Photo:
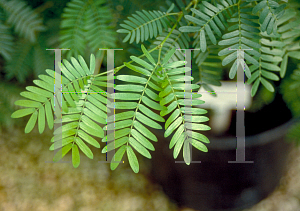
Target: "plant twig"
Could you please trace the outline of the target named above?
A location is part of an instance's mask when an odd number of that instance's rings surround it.
[[[41,13],[45,10],[54,6],[54,4],[52,1],[48,1],[46,2],[33,10],[37,13]]]
[[[179,22],[183,16],[183,12],[179,12],[178,14],[179,16],[176,22],[168,34],[162,42],[157,46],[150,50],[149,49],[149,53],[153,52],[155,50],[161,49],[161,48],[173,31],[176,27]],[[123,65],[120,66],[108,71],[95,75],[93,76],[96,77],[109,73],[113,71],[115,71],[114,73],[116,74],[118,71],[125,67],[124,63]],[[141,58],[145,56],[145,54],[141,54],[143,55],[138,56],[138,58]],[[134,61],[130,61],[128,62],[129,64],[133,62]]]

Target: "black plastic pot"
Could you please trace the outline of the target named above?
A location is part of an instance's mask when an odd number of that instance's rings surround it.
[[[173,150],[168,149],[170,138],[166,139],[163,137],[164,131],[154,131],[158,138],[158,143],[155,143],[155,152],[152,154],[150,179],[154,182],[160,184],[167,195],[180,206],[189,207],[194,209],[203,211],[218,210],[239,210],[250,207],[262,200],[272,193],[278,184],[286,169],[287,158],[291,148],[292,144],[286,142],[284,138],[289,127],[293,124],[294,120],[291,120],[291,115],[279,95],[271,105],[267,106],[262,110],[254,114],[250,113],[246,113],[245,117],[246,139],[245,155],[246,161],[254,161],[254,163],[248,163],[244,164],[227,162],[236,160],[236,138],[232,132],[232,128],[235,128],[235,115],[233,115],[231,128],[224,137],[217,137],[209,136],[210,142],[207,146],[209,151],[206,154],[193,148],[192,155],[192,161],[201,161],[201,163],[191,163],[189,167],[184,163],[175,163],[173,156]],[[182,154],[182,150],[176,161],[183,161]],[[258,134],[252,135],[247,134],[247,130]],[[274,127],[274,122],[277,123]]]

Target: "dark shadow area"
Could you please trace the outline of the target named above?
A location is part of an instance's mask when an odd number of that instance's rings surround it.
[[[153,182],[158,183],[162,186],[165,193],[180,206],[189,207],[198,210],[212,211],[219,210],[239,210],[253,206],[273,192],[278,185],[281,178],[286,171],[286,164],[288,155],[291,149],[291,144],[287,143],[284,138],[288,127],[292,124],[291,119],[291,113],[282,100],[281,96],[277,95],[273,103],[267,106],[255,113],[246,112],[245,122],[246,134],[246,161],[254,161],[254,163],[241,164],[227,162],[236,160],[235,113],[233,110],[232,122],[229,130],[222,137],[208,136],[211,143],[207,145],[209,152],[205,153],[193,148],[192,155],[193,161],[201,161],[201,163],[193,163],[189,166],[184,163],[175,163],[173,156],[173,149],[169,149],[170,136],[166,139],[163,137],[164,131],[155,131],[159,141],[155,146],[156,151],[153,154],[153,160],[150,177]],[[176,161],[183,161],[182,150]]]

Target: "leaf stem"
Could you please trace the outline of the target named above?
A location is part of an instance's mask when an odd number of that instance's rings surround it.
[[[180,12],[179,16],[176,22],[168,34],[165,38],[161,43],[160,45],[162,48],[163,45],[172,33],[173,31],[176,27],[179,22],[183,16],[183,12]]]
[[[198,2],[198,0],[193,0],[187,5],[188,6],[184,9],[187,10],[193,5],[194,5],[194,9]]]
[[[179,16],[176,22],[168,34],[165,38],[161,43],[161,44],[157,46],[150,50],[149,49],[149,53],[153,52],[155,50],[159,49],[161,52],[161,49],[163,45],[172,33],[183,16],[183,12],[178,12]],[[120,66],[108,71],[95,75],[94,76],[95,78],[102,75],[113,72],[113,70],[115,75],[119,70],[120,70],[126,66],[124,64]],[[143,55],[138,56],[138,58],[141,58],[145,56],[145,54],[141,54]],[[134,61],[130,61],[128,62],[129,64],[133,62]],[[160,62],[160,60],[157,61]],[[160,55],[160,52],[159,53]]]
[[[35,12],[39,14],[46,10],[47,9],[53,7],[54,5],[53,1],[48,1],[38,7],[34,9]]]
[[[162,44],[158,45],[159,50],[158,61],[158,65],[160,65],[160,61],[161,51],[164,44],[172,33],[173,31],[176,27],[179,22],[183,16],[183,12],[180,12],[180,14],[176,22],[168,34],[161,43]]]

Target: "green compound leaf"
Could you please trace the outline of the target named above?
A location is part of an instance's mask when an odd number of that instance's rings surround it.
[[[54,104],[60,107],[62,103],[63,116],[65,112],[67,114],[69,109],[77,107],[81,93],[77,80],[87,81],[83,83],[88,86],[87,79],[91,78],[89,74],[90,73],[89,69],[87,65],[81,56],[79,56],[79,63],[75,58],[71,58],[72,64],[65,60],[64,61],[64,65],[62,65],[62,73],[66,75],[66,77],[62,75],[61,78],[62,85],[62,89],[65,93],[63,95],[62,102],[58,102],[57,96],[54,99],[54,90],[55,76],[58,77],[57,73],[55,71],[47,69],[46,72],[49,75],[39,75],[40,80],[35,80],[34,83],[39,87],[33,86],[29,86],[25,88],[29,91],[21,92],[21,96],[22,96],[28,99],[24,100],[15,101],[16,105],[27,107],[26,109],[21,109],[16,111],[12,114],[12,118],[17,118],[25,116],[33,113],[26,127],[26,133],[30,132],[34,127],[37,121],[40,134],[44,131],[46,122],[47,121],[49,129],[53,128],[54,121],[53,120],[54,108]],[[69,122],[73,120],[69,118],[64,116],[62,122]],[[93,55],[91,55],[91,60],[93,64]],[[69,128],[64,127],[64,130]],[[104,123],[104,120],[100,122]],[[99,119],[96,120],[100,121]]]
[[[183,157],[187,165],[189,165],[191,160],[189,150],[190,152],[190,145],[184,144],[186,139],[190,137],[189,136],[187,130],[210,130],[210,127],[203,124],[195,124],[201,122],[208,121],[208,118],[200,116],[198,115],[206,113],[206,110],[198,108],[193,108],[193,106],[199,105],[204,103],[204,101],[197,99],[191,99],[186,93],[186,85],[183,81],[192,81],[193,77],[187,78],[183,75],[184,71],[177,71],[175,75],[173,71],[174,70],[168,71],[164,69],[169,66],[163,66],[164,76],[165,74],[164,80],[161,84],[162,88],[165,88],[159,93],[159,97],[161,97],[160,104],[163,105],[167,105],[167,110],[162,110],[160,114],[162,117],[170,113],[171,113],[165,124],[165,130],[164,137],[169,137],[174,131],[174,134],[169,145],[170,149],[175,146],[173,154],[174,158],[176,159],[183,145],[184,146],[183,153]],[[185,110],[188,105],[190,110],[192,115],[186,116],[186,110]],[[191,89],[199,88],[196,84],[191,84]],[[208,139],[206,140],[204,135],[197,136],[207,142],[208,142]],[[172,76],[169,76],[169,73],[173,73]],[[198,95],[194,97],[201,97],[201,95]],[[186,121],[183,117],[187,118]]]
[[[119,25],[123,28],[116,31],[119,33],[127,33],[127,35],[122,42],[126,42],[130,39],[129,43],[134,43],[132,42],[136,41],[136,43],[147,41],[150,38],[156,37],[163,32],[163,29],[168,31],[169,19],[166,17],[172,15],[168,13],[163,13],[160,11],[148,11],[142,10],[142,12],[138,11],[130,17],[129,16],[127,21],[126,19],[123,24]]]

